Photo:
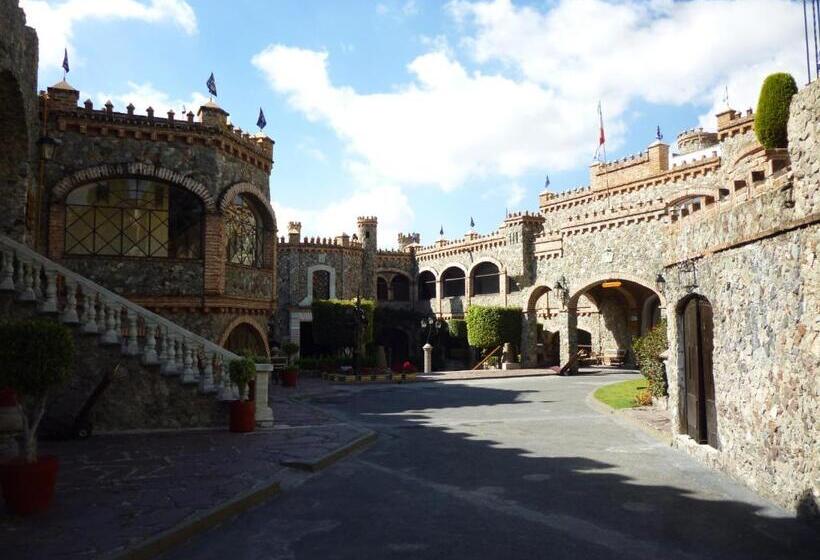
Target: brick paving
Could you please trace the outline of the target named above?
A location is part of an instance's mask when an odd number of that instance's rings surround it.
[[[286,475],[281,461],[313,461],[348,444],[366,433],[362,428],[344,422],[309,405],[291,400],[292,396],[317,394],[328,387],[307,379],[300,388],[293,390],[275,387],[270,390],[276,425],[273,429],[246,434],[233,434],[225,430],[214,430],[156,433],[100,435],[85,441],[43,442],[40,452],[58,455],[61,464],[55,501],[51,509],[44,514],[22,518],[0,513],[0,539],[3,559],[94,558],[115,554],[252,490],[269,485]]]

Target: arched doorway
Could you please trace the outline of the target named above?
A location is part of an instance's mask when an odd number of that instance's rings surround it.
[[[685,301],[679,311],[679,329],[683,351],[683,374],[685,398],[681,400],[681,422],[682,430],[699,443],[706,443],[713,447],[718,448],[718,440],[712,355],[713,351],[713,314],[711,305],[705,298],[697,296]]]
[[[233,328],[228,335],[223,345],[226,349],[237,354],[241,355],[249,353],[255,356],[267,356],[268,353],[265,341],[258,330],[248,323],[240,323]]]

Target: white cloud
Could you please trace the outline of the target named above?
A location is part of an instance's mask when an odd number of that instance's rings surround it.
[[[566,169],[588,159],[593,150],[597,127],[594,106],[584,101],[557,98],[550,90],[528,81],[516,81],[496,74],[470,73],[446,52],[434,51],[418,57],[407,66],[414,79],[388,93],[360,94],[350,87],[333,85],[328,75],[328,53],[273,44],[253,58],[253,63],[264,72],[272,88],[287,97],[290,104],[312,121],[326,123],[346,142],[353,163],[366,166],[376,181],[404,185],[436,185],[446,190],[457,188],[470,178],[497,175],[515,177],[532,168]],[[616,126],[611,133],[617,139]]]
[[[173,99],[165,92],[158,90],[149,82],[143,83],[128,82],[129,90],[119,93],[107,93],[101,92],[96,94],[96,103],[101,107],[107,100],[111,100],[114,105],[114,111],[125,112],[127,105],[131,102],[135,107],[135,114],[145,114],[147,108],[152,107],[155,111],[155,115],[164,118],[169,109],[173,109],[177,119],[183,119],[183,108],[196,114],[199,107],[208,101],[207,97],[197,92],[191,92],[189,99]]]
[[[366,215],[374,215],[378,217],[378,243],[380,247],[395,247],[398,233],[404,232],[413,219],[413,213],[408,199],[401,189],[395,186],[364,187],[343,199],[323,207],[306,209],[284,206],[274,199],[272,203],[281,229],[280,235],[286,235],[286,224],[290,221],[299,221],[303,224],[302,237],[334,237],[345,231],[350,235],[356,232],[356,217]]]
[[[66,0],[60,3],[43,0],[21,0],[21,6],[26,12],[28,25],[34,27],[38,33],[40,53],[40,66],[45,67],[58,67],[62,64],[64,47],[69,49],[70,63],[82,62],[82,58],[75,55],[72,41],[75,24],[88,20],[121,20],[130,19],[153,23],[173,23],[189,35],[197,32],[197,21],[193,8],[184,0],[150,0],[146,1],[128,0]]]
[[[725,84],[729,85],[732,104],[737,108],[753,105],[764,76],[774,71],[790,71],[797,77],[802,70],[802,11],[797,2],[786,0],[694,0],[683,2],[668,0],[606,2],[602,0],[562,0],[548,11],[516,6],[507,0],[473,2],[456,0],[447,5],[451,14],[472,33],[461,42],[477,63],[501,62],[518,71],[527,79],[554,89],[560,97],[603,98],[606,105],[622,108],[636,100],[662,104],[698,103],[714,105],[711,110],[719,107]]]

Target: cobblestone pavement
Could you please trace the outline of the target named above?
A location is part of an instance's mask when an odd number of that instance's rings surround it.
[[[86,441],[48,442],[41,444],[41,453],[58,455],[60,466],[55,503],[46,514],[18,519],[3,512],[0,516],[0,558],[9,559],[95,558],[120,551],[226,502],[241,494],[268,485],[286,475],[280,461],[312,461],[342,447],[363,435],[366,431],[307,404],[292,401],[289,397],[299,394],[317,394],[327,389],[308,380],[302,388],[295,390],[273,387],[270,395],[277,425],[272,429],[246,434],[233,434],[225,430],[217,430],[138,434],[100,435]]]

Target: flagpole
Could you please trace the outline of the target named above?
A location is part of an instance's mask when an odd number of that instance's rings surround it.
[[[806,51],[807,79],[807,83],[811,83],[811,73],[809,53],[808,27],[807,23],[807,19],[806,0],[803,0],[804,26],[804,34]]]

